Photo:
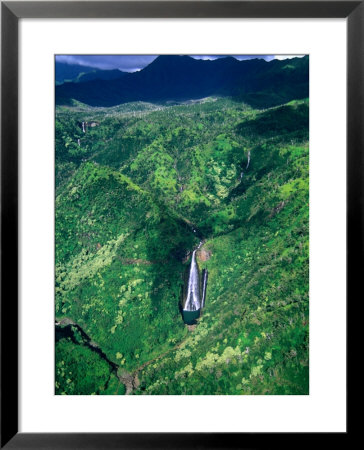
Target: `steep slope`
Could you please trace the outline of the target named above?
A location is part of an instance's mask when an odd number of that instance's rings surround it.
[[[86,66],[82,66],[77,64],[72,64],[64,63],[56,61],[55,64],[55,79],[56,83],[60,84],[66,81],[71,81],[77,78],[80,74],[85,73],[91,72],[95,70],[93,67]]]
[[[229,233],[208,239],[199,254],[204,260],[206,254],[212,255],[207,261],[199,260],[200,268],[208,268],[209,274],[206,306],[196,329],[184,341],[182,346],[139,372],[140,387],[134,392],[138,394],[308,394],[308,159],[308,147],[304,146],[284,146],[279,149],[263,147],[252,152],[252,159],[260,157],[256,153],[266,150],[272,152],[275,162],[271,169],[232,203],[240,224]],[[290,167],[289,171],[284,170],[286,161]]]
[[[73,64],[63,63],[56,60],[55,65],[55,75],[56,85],[60,85],[64,83],[69,83],[73,82],[76,83],[80,83],[95,80],[113,80],[121,78],[128,73],[116,69],[108,70],[98,69],[94,67],[78,65],[79,64]]]
[[[184,332],[178,310],[179,293],[181,285],[179,274],[183,267],[178,256],[182,250],[193,245],[194,235],[186,233],[184,224],[171,216],[155,203],[149,194],[138,187],[129,179],[120,173],[93,163],[82,163],[69,183],[61,189],[56,201],[56,314],[58,322],[68,318],[81,327],[103,351],[109,360],[129,367],[135,365],[136,360],[144,361],[156,352],[160,352],[167,347],[169,333],[181,338]],[[158,325],[163,322],[163,329]]]
[[[116,69],[112,70],[106,70],[96,69],[92,71],[78,76],[75,82],[82,83],[95,80],[114,80],[123,78],[127,73]]]
[[[82,107],[57,109],[56,124],[57,197],[56,203],[56,315],[59,322],[76,323],[118,369],[119,382],[111,377],[112,392],[109,391],[104,361],[92,357],[92,370],[85,367],[85,381],[72,369],[72,392],[66,389],[67,380],[60,379],[63,366],[74,365],[74,351],[61,347],[57,361],[60,371],[57,380],[63,393],[83,393],[88,389],[98,393],[120,393],[117,383],[125,382],[128,393],[141,394],[308,394],[308,100],[293,101],[285,105],[261,111],[226,99],[207,99],[202,102],[175,105],[167,107],[135,104],[103,109]],[[204,314],[193,332],[188,332],[179,313],[178,305],[191,252],[199,243],[194,228],[205,241],[197,256],[199,267],[210,270]],[[95,120],[99,125],[83,133],[81,122]],[[93,381],[95,368],[100,366],[100,378]]]
[[[232,57],[223,58],[212,61],[197,60],[188,56],[164,55],[157,58],[141,71],[127,74],[118,80],[97,80],[84,83],[80,86],[75,83],[68,83],[56,88],[56,104],[70,104],[71,98],[93,106],[111,106],[134,101],[142,101],[161,102],[171,100],[177,100],[196,99],[214,95],[220,95],[237,97],[241,100],[256,107],[268,107],[288,102],[290,100],[308,97],[308,57],[298,58],[292,58],[289,62],[276,60],[268,62],[262,59],[239,61]]]

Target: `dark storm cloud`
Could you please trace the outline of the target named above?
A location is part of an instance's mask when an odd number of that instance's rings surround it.
[[[89,66],[101,69],[117,69],[129,72],[133,72],[141,69],[152,62],[157,57],[154,55],[57,55],[55,59],[59,62],[62,62],[70,64],[76,64],[85,66]]]
[[[118,69],[123,71],[132,72],[140,70],[152,62],[157,56],[155,55],[57,55],[55,59],[59,62],[64,62],[70,64],[76,64],[85,66],[89,66],[101,69]],[[196,59],[212,60],[228,56],[232,56],[239,60],[244,60],[257,58],[261,58],[270,61],[273,59],[283,59],[287,57],[292,57],[295,55],[190,55]]]

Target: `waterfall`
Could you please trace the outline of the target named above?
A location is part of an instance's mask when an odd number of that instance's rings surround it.
[[[248,160],[247,164],[246,169],[248,169],[250,162],[250,150],[248,153]]]
[[[249,166],[251,157],[251,153],[249,150],[248,155],[248,159],[246,167],[245,171],[246,170],[247,170]],[[239,177],[239,181],[240,183],[244,175],[244,171],[242,170]]]
[[[182,297],[180,305],[180,309],[185,324],[190,325],[195,325],[198,318],[200,317],[201,311],[205,304],[207,280],[208,274],[207,268],[203,270],[201,280],[200,279],[199,270],[196,259],[196,253],[201,247],[206,242],[202,239],[197,247],[193,250],[189,270],[185,272],[185,284],[184,284]],[[191,226],[191,230],[199,235],[199,231]]]
[[[206,269],[204,269],[202,275],[202,295],[201,308],[204,308],[205,304],[206,291],[208,275],[208,270]]]
[[[199,276],[198,269],[195,256],[196,250],[194,250],[192,256],[190,269],[188,281],[188,286],[186,300],[184,305],[183,310],[188,311],[198,311],[201,307],[200,299],[199,282]]]
[[[85,132],[85,122],[82,122],[82,130],[84,134]]]

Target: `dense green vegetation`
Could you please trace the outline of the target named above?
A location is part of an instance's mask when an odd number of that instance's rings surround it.
[[[67,395],[112,395],[116,394],[121,395],[125,394],[125,386],[120,382],[115,373],[111,371],[109,365],[93,351],[81,345],[74,344],[70,338],[59,340],[56,346],[56,394]]]
[[[102,357],[76,335],[59,339],[56,345],[56,394],[124,394],[127,378],[133,384],[128,393],[143,394],[308,394],[308,100],[295,100],[281,106],[257,110],[243,102],[215,97],[175,104],[130,103],[109,108],[92,108],[77,102],[56,109],[56,321],[68,320],[78,325],[106,358]],[[206,305],[198,324],[192,331],[184,324],[178,309],[189,252],[200,242],[193,227],[205,242],[197,254],[199,267],[209,269]],[[118,367],[115,372],[107,361]]]

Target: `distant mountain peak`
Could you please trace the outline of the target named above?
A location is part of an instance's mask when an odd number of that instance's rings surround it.
[[[198,61],[189,56],[183,55],[160,55],[153,61],[141,71],[149,70],[162,67],[174,66],[184,66],[193,64]]]
[[[136,101],[159,102],[170,101],[189,100],[213,96],[229,96],[254,106],[263,108],[282,104],[295,99],[300,99],[308,97],[308,58],[292,58],[288,64],[297,70],[286,70],[287,60],[273,60],[268,62],[261,58],[257,58],[241,61],[229,55],[211,60],[198,59],[185,55],[160,55],[146,67],[137,72],[116,74],[112,72],[102,74],[103,80],[98,73],[95,80],[95,74],[88,74],[82,77],[83,80],[93,80],[86,83],[69,83],[56,87],[56,98],[57,104],[67,104],[74,99],[93,106],[113,106],[124,103]]]

